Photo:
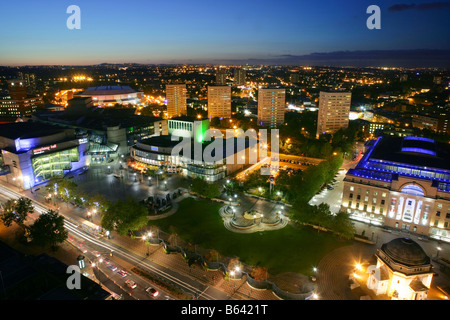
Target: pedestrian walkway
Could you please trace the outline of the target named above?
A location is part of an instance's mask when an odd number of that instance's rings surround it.
[[[230,299],[244,299],[267,300],[280,299],[274,295],[271,290],[259,290],[252,288],[247,284],[245,276],[240,280],[225,280],[222,271],[210,271],[203,269],[203,267],[196,264],[189,266],[180,253],[172,253],[168,254],[164,252],[162,245],[149,245],[136,239],[114,235],[111,241],[118,245],[126,246],[127,249],[135,253],[152,262],[195,279],[205,284],[216,288],[228,294]],[[147,257],[147,251],[149,254]]]

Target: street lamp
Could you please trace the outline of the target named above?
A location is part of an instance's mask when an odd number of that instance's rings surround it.
[[[145,241],[147,237],[147,235],[143,235],[143,237],[142,237],[144,241],[144,245],[148,246],[147,247],[147,251],[146,255],[149,256],[149,245],[148,244],[146,245]],[[149,238],[150,236],[150,232],[148,236]]]

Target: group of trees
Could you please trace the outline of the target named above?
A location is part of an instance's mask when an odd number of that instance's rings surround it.
[[[103,214],[107,210],[110,205],[109,201],[102,195],[100,194],[89,195],[82,190],[78,190],[78,185],[72,181],[65,178],[59,177],[52,177],[48,182],[45,187],[48,194],[47,200],[54,199],[58,199],[64,202],[71,203],[88,208],[95,208],[99,214]]]
[[[128,198],[125,200],[119,200],[115,202],[108,201],[102,194],[95,194],[91,196],[87,195],[84,191],[78,189],[77,184],[67,179],[56,177],[50,180],[46,185],[46,189],[52,197],[56,197],[65,202],[71,202],[89,209],[95,209],[101,218],[101,227],[110,231],[116,231],[121,235],[126,235],[138,230],[145,226],[147,222],[148,209],[133,198]]]
[[[296,206],[298,205],[293,206],[291,213],[291,220],[301,224],[308,224],[324,228],[332,231],[342,238],[349,239],[354,238],[355,228],[347,213],[343,212],[338,212],[337,214],[333,215],[330,210],[329,205],[325,203],[322,203],[316,206],[304,205],[301,207]]]
[[[343,128],[332,134],[327,134],[323,135],[317,140],[315,136],[316,132],[317,112],[307,112],[302,114],[290,112],[286,114],[285,122],[287,125],[280,127],[280,152],[290,154],[301,155],[316,158],[327,158],[335,152],[339,152],[350,156],[352,152],[355,141],[361,140],[365,137],[363,132],[356,122],[350,120],[348,128]]]
[[[110,204],[108,209],[103,212],[101,219],[101,227],[107,230],[115,230],[121,236],[130,235],[134,231],[139,230],[147,224],[148,209],[133,198],[127,198],[125,201],[120,200]]]
[[[58,244],[62,243],[67,239],[68,233],[64,226],[64,217],[58,214],[56,211],[50,210],[39,215],[32,225],[25,224],[28,218],[28,215],[34,213],[34,206],[29,198],[22,197],[16,200],[7,200],[2,206],[0,220],[6,227],[10,227],[15,222],[24,232],[25,237],[31,240],[34,244],[44,247],[50,246],[52,250],[56,249]]]
[[[191,191],[207,198],[210,199],[220,196],[221,192],[220,193],[219,187],[217,183],[209,183],[203,179],[201,178],[194,178],[192,181],[191,187]]]
[[[336,154],[329,157],[318,165],[309,167],[303,171],[299,171],[292,173],[284,171],[279,171],[275,179],[272,189],[272,193],[269,193],[269,176],[261,175],[259,171],[254,171],[247,175],[241,189],[246,190],[257,188],[261,188],[259,195],[268,198],[275,199],[279,197],[277,191],[281,192],[283,200],[291,204],[297,201],[304,204],[308,202],[323,186],[331,182],[343,162],[343,154]]]

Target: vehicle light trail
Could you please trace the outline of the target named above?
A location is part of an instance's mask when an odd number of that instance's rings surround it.
[[[190,284],[185,282],[170,274],[161,270],[149,263],[127,252],[122,248],[105,243],[96,239],[85,232],[78,229],[78,225],[65,219],[64,226],[71,234],[83,239],[92,244],[113,252],[117,255],[124,257],[125,259],[134,263],[138,266],[144,267],[159,276],[175,284],[180,287],[188,293],[194,294],[197,297],[202,297],[208,300],[215,300],[215,298],[205,292],[208,287],[201,289],[199,289]],[[36,211],[39,215],[51,209],[30,198],[16,192],[4,186],[0,185],[0,194],[12,199],[17,199],[21,197],[25,197],[31,200]],[[31,218],[35,219],[33,214]]]

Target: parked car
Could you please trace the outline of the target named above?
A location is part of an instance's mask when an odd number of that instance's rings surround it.
[[[125,282],[129,288],[130,287],[131,289],[135,289],[137,286],[137,285],[134,281],[130,280],[126,280]]]
[[[159,295],[159,291],[152,287],[150,287],[146,289],[146,292],[152,296],[155,297]]]

